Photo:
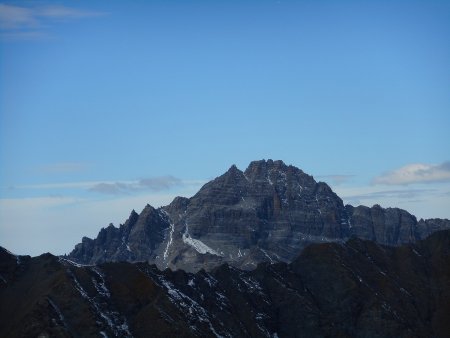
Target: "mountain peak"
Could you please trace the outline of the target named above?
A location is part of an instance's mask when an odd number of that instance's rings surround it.
[[[254,161],[251,162],[246,170],[269,169],[278,169],[278,170],[287,168],[286,164],[281,160],[277,160],[267,159],[268,160],[263,159],[262,160],[258,160]]]
[[[234,163],[227,171],[226,174],[242,174],[243,172],[239,169],[237,167]]]
[[[139,215],[133,211],[126,223],[118,229],[110,227],[101,231],[96,240],[82,241],[70,255],[71,259],[84,264],[89,264],[112,260],[146,261],[157,264],[161,268],[184,269],[190,271],[197,271],[202,268],[209,270],[224,262],[236,267],[253,270],[260,261],[292,261],[304,247],[314,242],[340,242],[354,235],[366,239],[370,239],[386,245],[398,245],[405,242],[412,242],[438,229],[449,228],[449,224],[444,221],[424,221],[419,224],[413,215],[393,209],[358,207],[344,207],[343,202],[326,183],[316,182],[314,178],[295,166],[287,165],[281,160],[264,159],[251,162],[244,173],[233,165],[222,175],[207,183],[191,198],[177,197],[170,205],[155,209],[148,204]]]
[[[265,180],[269,177],[271,172],[276,171],[285,171],[286,166],[283,161],[274,161],[271,159],[266,160],[265,159],[257,161],[252,161],[247,168],[244,173],[246,177],[253,181]]]

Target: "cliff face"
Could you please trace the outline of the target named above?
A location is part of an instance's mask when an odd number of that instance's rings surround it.
[[[86,238],[70,253],[69,258],[80,263],[90,264],[108,261],[147,261],[161,268],[183,269],[189,271],[197,271],[202,268],[209,270],[225,262],[242,269],[254,269],[259,262],[291,262],[309,243],[341,242],[353,236],[387,245],[397,245],[416,241],[439,229],[450,228],[449,220],[430,220],[417,222],[416,218],[404,210],[393,208],[344,206],[342,201],[326,183],[318,182],[298,168],[286,165],[281,161],[253,161],[243,173],[233,165],[226,173],[203,186],[198,193],[191,198],[177,197],[170,205],[157,209],[147,206],[139,216],[133,211],[128,220],[118,228],[111,226],[101,230],[97,238],[93,240]]]
[[[125,223],[118,228],[115,227],[111,224],[106,228],[101,229],[96,239],[83,238],[81,243],[77,244],[69,256],[74,260],[88,264],[100,263],[107,261],[122,261],[155,260],[155,250],[157,250],[165,238],[169,222],[168,216],[163,212],[147,205],[139,215],[133,210]]]
[[[398,247],[389,247],[355,238],[343,243],[312,244],[290,263],[263,263],[251,271],[240,270],[226,264],[217,267],[209,272],[188,273],[183,271],[159,270],[154,264],[121,262],[105,263],[94,266],[82,266],[65,259],[46,254],[35,258],[15,256],[0,247],[0,337],[150,337],[326,337],[447,337],[450,330],[448,318],[450,309],[450,230],[435,233],[425,240]]]

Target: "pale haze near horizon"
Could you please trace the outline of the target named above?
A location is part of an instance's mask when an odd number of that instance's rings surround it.
[[[68,253],[83,236],[95,237],[100,229],[112,222],[117,226],[125,221],[132,209],[140,212],[147,203],[156,207],[167,204],[177,195],[192,196],[204,183],[223,173],[234,163],[243,171],[252,160],[267,159],[282,160],[329,184],[346,203],[403,208],[420,218],[450,218],[450,5],[447,1],[381,1],[366,3],[355,1],[303,1],[181,2],[143,1],[139,2],[103,1],[53,2],[3,1],[0,7],[0,245],[18,254]]]

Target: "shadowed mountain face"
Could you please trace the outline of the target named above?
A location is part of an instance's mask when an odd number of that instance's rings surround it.
[[[182,271],[160,270],[153,264],[120,262],[100,264],[96,266],[84,266],[47,254],[33,258],[13,255],[0,247],[0,337],[221,337],[447,337],[450,330],[450,230],[435,233],[425,240],[398,247],[386,247],[373,242],[353,239],[344,243],[326,243],[309,245],[292,263],[263,263],[250,271],[239,270],[226,264],[207,272],[202,270],[194,274]]]
[[[398,245],[412,242],[424,238],[434,231],[450,228],[450,221],[437,219],[418,222],[414,216],[403,210],[395,208],[384,209],[376,205],[372,208],[344,206],[342,201],[326,183],[318,182],[298,168],[286,165],[281,161],[264,160],[252,162],[244,172],[233,166],[226,173],[203,186],[198,193],[191,198],[177,197],[170,205],[157,209],[147,205],[139,216],[134,210],[127,221],[117,229],[113,225],[101,230],[96,239],[84,238],[69,255],[70,259],[83,264],[92,264],[110,261],[145,261],[156,264],[160,268],[182,269],[193,272],[202,268],[209,270],[225,262],[233,266],[244,269],[254,269],[259,262],[291,262],[309,243],[342,242],[354,236],[387,245]]]

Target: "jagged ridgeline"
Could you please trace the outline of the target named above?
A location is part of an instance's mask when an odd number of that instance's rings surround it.
[[[101,230],[96,239],[84,238],[66,258],[82,264],[94,264],[112,261],[126,261],[130,262],[145,261],[156,264],[160,269],[169,268],[194,272],[203,269],[210,270],[224,263],[246,270],[254,269],[259,262],[291,262],[310,243],[343,242],[353,236],[386,245],[395,246],[405,243],[411,243],[424,238],[435,231],[450,228],[450,220],[433,219],[417,221],[416,217],[404,210],[396,208],[382,208],[377,205],[370,207],[345,205],[326,183],[315,181],[313,177],[293,166],[285,164],[281,161],[263,160],[251,162],[244,172],[233,165],[227,172],[206,184],[191,198],[178,197],[169,205],[156,209],[147,205],[139,215],[133,210],[125,223],[118,228],[111,225]]]
[[[176,197],[170,205],[156,209],[148,204],[140,214],[133,211],[126,222],[117,228],[112,225],[100,231],[96,239],[84,238],[68,256],[61,257],[45,254],[38,257],[17,256],[0,247],[0,337],[341,337],[447,337],[450,330],[450,221],[437,219],[419,220],[402,209],[345,205],[326,183],[316,181],[299,169],[279,161],[253,161],[244,172],[233,166],[226,173],[206,184],[191,198]]]
[[[89,266],[76,264],[66,259],[46,254],[36,257],[15,256],[0,247],[0,337],[265,337],[269,338],[300,337],[447,337],[450,330],[450,230],[435,232],[425,240],[398,247],[388,247],[354,238],[344,243],[326,243],[309,245],[292,263],[263,263],[251,271],[240,270],[226,264],[207,272],[188,273],[184,271],[160,270],[154,265],[143,263],[115,262]]]

